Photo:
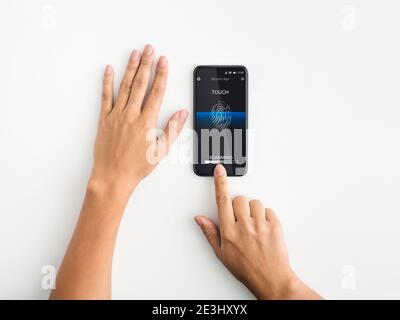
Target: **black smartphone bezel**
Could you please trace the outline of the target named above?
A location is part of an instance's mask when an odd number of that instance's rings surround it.
[[[241,68],[245,73],[246,80],[245,83],[245,125],[246,131],[245,135],[246,143],[246,164],[243,168],[243,174],[234,174],[232,170],[227,170],[227,176],[238,177],[244,176],[248,170],[248,82],[249,80],[248,75],[248,71],[246,67],[242,65],[199,65],[194,69],[193,74],[193,127],[196,134],[197,134],[196,111],[197,111],[196,98],[196,83],[197,73],[199,69],[204,68],[224,68],[222,69],[231,68]],[[198,148],[197,144],[193,147],[194,154],[194,158],[193,169],[194,173],[198,176],[205,177],[213,176],[213,172],[216,165],[209,165],[214,167],[213,168],[210,173],[205,173],[199,172],[197,167],[200,165],[196,163],[198,160]]]

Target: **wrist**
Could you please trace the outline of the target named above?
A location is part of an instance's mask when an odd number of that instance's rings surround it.
[[[264,286],[254,292],[257,298],[261,300],[309,300],[322,299],[322,297],[314,291],[301,281],[293,271],[292,271],[287,274],[280,277],[273,283],[269,282],[264,282]]]
[[[271,299],[280,300],[285,300],[296,299],[296,297],[300,291],[301,291],[303,286],[304,286],[300,279],[293,273],[292,274],[283,279],[279,285],[273,293]]]
[[[87,195],[97,198],[110,201],[114,203],[119,203],[126,204],[135,188],[137,183],[131,184],[126,184],[122,182],[119,182],[100,178],[92,175],[89,179],[87,186]]]
[[[262,284],[254,293],[258,299],[263,300],[283,300],[294,299],[298,292],[298,291],[302,289],[303,284],[300,279],[291,271],[287,273],[279,276],[274,277],[274,281],[266,280],[260,281]]]

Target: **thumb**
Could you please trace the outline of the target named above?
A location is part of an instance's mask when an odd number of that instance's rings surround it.
[[[200,226],[203,232],[209,243],[213,249],[217,257],[221,260],[221,242],[219,229],[215,222],[210,219],[210,218],[203,216],[196,216],[195,219],[196,223]]]
[[[186,120],[188,115],[188,110],[182,109],[173,114],[173,115],[169,120],[163,131],[163,135],[159,138],[158,143],[158,153],[165,157],[173,143],[174,143],[181,131]]]

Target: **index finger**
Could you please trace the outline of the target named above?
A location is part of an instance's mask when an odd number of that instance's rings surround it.
[[[226,225],[228,225],[235,222],[231,198],[230,199],[229,193],[227,176],[225,168],[220,163],[214,168],[214,173],[215,193],[218,210],[218,214],[222,230]]]

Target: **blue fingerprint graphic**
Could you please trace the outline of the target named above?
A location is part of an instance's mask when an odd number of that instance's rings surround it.
[[[196,112],[196,119],[198,128],[206,128],[211,129],[215,128],[214,122],[220,122],[224,123],[226,119],[230,118],[229,128],[235,129],[236,128],[241,129],[245,129],[246,121],[246,116],[245,112],[240,112],[230,111],[226,115],[220,112],[220,114],[214,114],[211,112]],[[216,119],[213,122],[213,114]]]
[[[226,128],[230,125],[232,119],[230,106],[225,103],[226,102],[220,101],[212,107],[211,112],[211,120],[214,127],[219,130],[222,130]]]

